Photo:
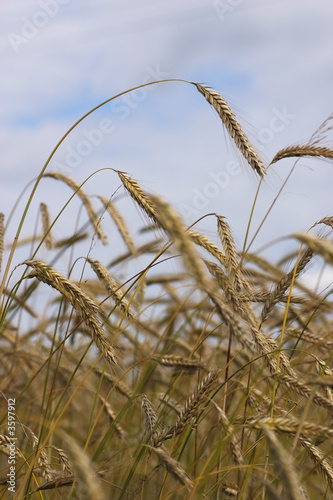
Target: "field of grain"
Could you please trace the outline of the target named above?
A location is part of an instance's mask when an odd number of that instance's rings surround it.
[[[333,499],[332,430],[333,400],[333,341],[331,288],[314,290],[307,285],[306,272],[313,262],[326,266],[333,264],[332,219],[327,213],[305,233],[294,234],[294,250],[273,264],[253,251],[248,237],[238,249],[229,224],[223,214],[209,214],[216,219],[216,239],[210,238],[196,229],[196,220],[189,228],[165,199],[145,191],[126,171],[112,171],[146,223],[135,232],[130,223],[131,213],[122,213],[112,199],[89,194],[72,176],[47,169],[60,141],[37,178],[21,217],[15,240],[8,240],[5,230],[9,214],[0,215],[1,294],[0,359],[0,498],[89,499],[199,499]],[[264,164],[225,100],[216,91],[197,83],[190,82],[216,111],[232,141],[258,182],[258,190],[270,173],[269,166],[286,158],[309,156],[332,160],[333,150],[322,145],[321,138],[330,126],[330,117],[308,143],[280,150],[268,166]],[[61,240],[55,236],[58,219],[47,202],[41,203],[29,239],[20,236],[38,185],[46,178],[79,199],[88,222]],[[125,251],[110,259],[100,260],[93,243],[100,240],[106,249],[111,248],[115,232],[121,238]],[[14,266],[16,252],[26,256]]]

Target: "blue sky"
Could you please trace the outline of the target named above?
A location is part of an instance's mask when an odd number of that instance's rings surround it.
[[[0,85],[1,193],[0,210],[7,214],[28,182],[38,174],[54,146],[71,125],[93,106],[118,93],[155,77],[179,78],[203,82],[218,90],[230,103],[249,136],[268,162],[281,147],[306,141],[320,124],[333,110],[333,30],[333,3],[328,0],[228,0],[224,1],[196,0],[116,0],[110,1],[76,0],[13,0],[0,3],[0,51],[2,64]],[[95,141],[91,148],[80,153],[76,166],[69,165],[66,172],[80,182],[97,169],[111,167],[129,172],[147,189],[166,198],[184,215],[188,224],[208,211],[226,215],[241,245],[258,180],[241,159],[228,139],[217,116],[193,86],[180,83],[165,83],[117,101],[92,115],[64,142],[50,166],[51,170],[65,164],[71,152],[76,152],[88,138]],[[298,231],[305,231],[316,220],[332,213],[332,166],[325,162],[302,160],[272,212],[257,242],[257,248],[276,237]],[[284,160],[273,168],[262,189],[254,219],[257,225],[278,191],[292,164]],[[119,186],[118,179],[108,171],[95,176],[85,185],[88,192],[110,196]],[[37,198],[56,206],[60,199],[61,185],[48,183],[47,201],[43,190],[37,191]],[[199,227],[213,234],[214,230],[207,218]],[[102,128],[102,135],[91,132]],[[329,137],[324,145],[332,145]]]

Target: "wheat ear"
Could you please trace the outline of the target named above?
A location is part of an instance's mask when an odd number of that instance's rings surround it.
[[[318,467],[320,471],[323,475],[332,493],[333,491],[333,469],[331,464],[326,460],[325,456],[318,447],[314,446],[310,441],[300,436],[300,440],[302,444],[307,451],[309,455],[314,462]]]
[[[329,159],[333,159],[333,150],[331,148],[315,146],[307,144],[305,145],[298,145],[286,147],[281,150],[276,154],[271,162],[273,164],[282,159],[292,157],[300,157],[305,156],[326,158]]]
[[[323,256],[325,260],[331,263],[333,262],[333,244],[330,240],[324,239],[320,237],[307,234],[297,233],[293,235],[299,240],[307,244],[313,252],[317,252]]]
[[[185,428],[198,414],[200,405],[206,401],[221,373],[221,370],[215,370],[208,373],[199,384],[193,394],[189,396],[184,405],[180,410],[176,421],[174,425],[165,429],[154,436],[154,445],[159,446],[164,440],[169,439],[182,433]]]
[[[45,240],[44,238],[45,245],[47,249],[52,249],[53,247],[53,243],[52,236],[50,230],[50,218],[48,209],[46,204],[45,203],[41,203],[40,205],[40,209],[42,222],[42,227],[44,235]]]
[[[116,432],[116,433],[120,439],[124,439],[125,433],[122,427],[116,422],[116,418],[117,418],[114,411],[112,410],[111,406],[106,399],[99,394],[99,398],[103,406],[103,408],[107,415],[109,419],[110,423],[114,428]]]
[[[104,285],[111,296],[116,302],[122,310],[130,319],[134,319],[134,314],[130,308],[128,300],[125,298],[124,294],[121,290],[121,286],[116,281],[110,274],[106,268],[97,260],[89,258],[87,260],[90,264],[97,276],[104,284]]]
[[[37,466],[39,467],[40,471],[40,475],[47,481],[51,480],[52,476],[52,468],[48,460],[48,458],[44,449],[40,448],[38,450]],[[25,426],[25,427],[29,432],[32,438],[33,442],[33,449],[35,450],[38,448],[39,444],[39,440],[32,430],[29,427]],[[36,469],[35,472],[36,474]]]
[[[51,445],[51,449],[52,448],[57,451],[57,452],[59,456],[59,463],[61,464],[63,472],[64,475],[69,476],[73,474],[72,466],[70,461],[65,451],[59,448],[54,445]]]
[[[105,246],[107,244],[107,240],[106,236],[102,230],[100,224],[100,220],[92,205],[88,196],[83,190],[78,183],[77,183],[70,177],[60,172],[50,172],[44,174],[44,177],[49,177],[63,182],[76,192],[86,209],[91,222],[94,228],[98,238],[100,239]]]
[[[199,361],[195,359],[184,358],[180,356],[168,355],[162,356],[153,356],[152,359],[162,365],[167,367],[171,367],[175,368],[179,370],[183,370],[186,372],[193,372],[201,369],[205,369],[204,364]]]
[[[99,198],[115,223],[122,238],[125,243],[131,254],[135,255],[136,252],[134,243],[129,233],[129,231],[123,218],[116,206],[107,198],[99,195]]]
[[[218,412],[220,420],[222,425],[225,429],[226,438],[230,438],[230,449],[233,460],[236,465],[241,465],[245,462],[243,456],[239,442],[235,435],[233,426],[230,422],[228,417],[224,410],[217,404],[212,400],[212,402]]]
[[[153,221],[157,224],[159,224],[158,215],[155,207],[151,200],[139,185],[136,180],[127,175],[126,173],[121,171],[117,171],[118,175],[120,178],[124,186],[131,196],[136,202]]]
[[[152,447],[151,449],[154,451],[167,471],[169,473],[178,481],[182,484],[190,491],[193,487],[193,482],[184,470],[178,461],[171,457],[163,447]]]
[[[152,433],[156,433],[156,425],[158,418],[154,410],[150,401],[146,395],[143,395],[142,400],[142,407],[144,411],[146,428],[148,435],[152,437]]]
[[[193,230],[188,230],[187,233],[193,242],[197,245],[205,249],[206,250],[218,260],[222,265],[226,265],[226,260],[225,256],[218,247],[218,246],[213,243],[204,235],[203,234]]]
[[[193,82],[197,89],[214,108],[217,112],[221,119],[229,134],[242,154],[253,170],[255,170],[260,177],[264,176],[265,171],[261,160],[242,129],[234,114],[227,103],[218,92],[205,85]]]
[[[116,362],[114,350],[105,337],[100,323],[98,319],[99,310],[99,306],[78,287],[50,266],[39,260],[27,260],[23,262],[34,269],[34,272],[27,276],[43,282],[57,290],[70,302],[77,313],[83,319],[87,325],[91,334],[93,341],[106,359],[110,362]]]

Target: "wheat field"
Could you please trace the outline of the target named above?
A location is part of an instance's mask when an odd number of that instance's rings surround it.
[[[142,213],[143,227],[132,230],[130,213],[122,213],[114,199],[89,194],[72,176],[48,170],[50,160],[70,131],[102,103],[79,120],[57,145],[38,176],[22,214],[14,241],[9,239],[6,232],[7,213],[0,216],[1,297],[1,357],[0,498],[87,499],[273,499],[333,499],[332,427],[333,403],[333,343],[331,289],[319,292],[308,287],[305,276],[313,261],[333,264],[332,217],[326,214],[305,233],[294,234],[294,251],[274,263],[252,252],[249,240],[239,249],[224,214],[210,214],[216,220],[216,240],[188,226],[164,198],[148,193],[128,172],[113,170],[112,174],[135,208]],[[232,141],[260,186],[270,174],[269,166],[286,158],[314,157],[332,160],[333,150],[321,145],[318,133],[311,142],[279,150],[269,165],[265,165],[221,94],[199,83],[186,82],[194,86],[217,113]],[[78,199],[88,221],[65,238],[57,239],[58,218],[46,201],[40,204],[31,238],[20,235],[38,185],[46,179]],[[107,250],[113,245],[113,233],[120,237],[124,250],[110,260],[97,258],[93,242],[100,241]],[[14,266],[16,252],[24,257]],[[330,126],[329,118],[320,131]]]

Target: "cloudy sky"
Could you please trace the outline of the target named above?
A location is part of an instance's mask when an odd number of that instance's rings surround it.
[[[204,83],[215,88],[228,102],[267,165],[278,150],[287,145],[305,143],[333,110],[333,3],[329,0],[140,0],[12,0],[0,4],[1,53],[0,108],[1,162],[0,209],[7,217],[24,189],[39,173],[57,142],[78,119],[99,103],[128,89],[155,80],[176,78]],[[239,244],[242,245],[258,179],[230,142],[217,115],[193,85],[180,82],[170,82],[147,87],[118,98],[91,115],[66,138],[50,163],[48,170],[60,170],[81,182],[98,169],[114,168],[128,172],[146,189],[169,200],[190,224],[206,213],[215,212],[226,216]],[[254,247],[259,248],[275,238],[297,231],[305,231],[317,220],[332,213],[332,164],[305,159],[300,162],[266,222]],[[272,168],[261,190],[255,212],[252,234],[277,194],[293,163],[285,159]],[[111,170],[102,170],[85,183],[86,192],[110,197],[119,187],[119,180]],[[54,214],[58,203],[72,193],[56,181],[44,180],[37,191],[36,201],[46,201]],[[12,234],[31,188],[30,184],[16,210],[8,234]],[[215,239],[213,220],[207,218],[199,224],[199,229],[206,231]],[[324,144],[332,146],[330,136]],[[127,203],[128,210],[133,210],[133,204]]]

